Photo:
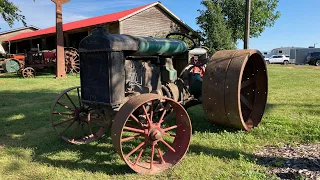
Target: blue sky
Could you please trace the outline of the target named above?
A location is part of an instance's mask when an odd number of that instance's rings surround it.
[[[292,46],[307,47],[319,42],[316,46],[320,48],[320,0],[280,0],[278,9],[281,13],[281,17],[276,22],[274,27],[268,28],[263,32],[259,38],[251,39],[250,42],[250,48],[264,51],[283,46]],[[63,6],[63,10],[64,22],[68,22],[120,11],[155,2],[154,0],[96,0],[92,1],[88,0],[73,0]],[[55,5],[49,0],[36,0],[35,4],[32,0],[11,0],[18,5],[27,19],[27,23],[42,28],[53,26],[55,23]],[[200,0],[162,0],[161,2],[170,10],[186,23],[194,29],[198,29],[195,19],[199,14],[196,10],[203,8],[200,4]],[[0,22],[1,32],[10,29],[8,25],[0,18]],[[13,28],[17,28],[23,25],[20,23],[16,23]],[[242,49],[243,43],[239,41],[238,48]]]

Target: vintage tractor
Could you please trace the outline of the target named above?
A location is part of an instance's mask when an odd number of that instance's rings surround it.
[[[7,73],[17,73],[24,78],[31,78],[35,77],[36,70],[54,69],[56,66],[56,51],[54,50],[51,51],[47,50],[40,51],[36,48],[24,54],[0,54],[0,71]],[[67,73],[79,73],[80,69],[79,54],[77,49],[70,47],[65,47],[65,69]]]
[[[173,34],[169,34],[167,38],[137,37],[126,35],[109,34],[107,29],[99,26],[87,37],[81,41],[79,50],[80,54],[80,72],[81,87],[72,87],[61,92],[54,101],[50,113],[50,118],[52,126],[56,132],[63,140],[73,144],[85,144],[96,140],[105,134],[107,128],[111,128],[111,135],[113,146],[120,156],[130,168],[139,173],[146,174],[154,174],[162,172],[176,164],[183,158],[189,146],[192,133],[191,123],[186,108],[196,105],[202,104],[208,120],[219,125],[248,131],[259,124],[263,116],[267,98],[268,81],[265,63],[260,52],[256,50],[234,50],[218,51],[210,59],[205,48],[197,47],[193,39],[186,35],[181,35],[191,41],[194,45],[188,46],[184,41],[170,38]]]
[[[19,75],[20,74],[25,78],[31,78],[35,77],[36,71],[36,70],[53,69],[56,67],[56,51],[54,50],[50,51],[46,50],[40,51],[36,48],[26,54],[26,59],[22,65],[19,71]],[[80,70],[79,54],[77,49],[69,47],[65,47],[65,69],[67,73],[78,73]]]

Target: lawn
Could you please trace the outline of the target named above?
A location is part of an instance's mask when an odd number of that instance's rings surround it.
[[[49,113],[51,105],[54,99],[61,90],[81,84],[79,77],[70,76],[66,79],[55,80],[52,75],[45,75],[32,79],[22,79],[12,75],[0,76],[0,179],[91,179],[95,178],[104,179],[230,179],[273,179],[277,177],[267,174],[267,167],[257,162],[253,153],[260,150],[266,145],[279,146],[286,144],[309,143],[315,143],[320,141],[320,68],[309,66],[296,66],[268,65],[269,85],[268,103],[264,117],[260,125],[249,133],[242,131],[237,131],[215,126],[207,122],[201,105],[188,109],[193,125],[193,135],[189,151],[180,164],[165,173],[154,176],[145,176],[134,173],[120,158],[113,148],[110,136],[105,136],[98,141],[85,145],[70,145],[63,141],[56,135],[49,122]]]

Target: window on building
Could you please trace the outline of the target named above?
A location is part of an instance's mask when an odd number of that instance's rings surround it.
[[[282,53],[282,50],[279,50],[279,53]]]

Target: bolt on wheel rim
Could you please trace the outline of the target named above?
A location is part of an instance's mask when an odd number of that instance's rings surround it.
[[[112,129],[112,140],[114,146],[122,158],[128,165],[130,168],[139,173],[146,174],[155,174],[164,171],[179,162],[185,154],[189,146],[191,135],[191,124],[188,114],[182,106],[173,100],[153,94],[147,94],[134,97],[125,104],[116,115]],[[171,110],[168,114],[167,112]]]
[[[102,116],[96,110],[89,107],[85,105],[81,102],[81,94],[80,87],[74,87],[65,90],[56,98],[52,106],[50,114],[51,124],[55,131],[63,140],[73,144],[84,144],[89,143],[98,139],[105,134],[106,124]]]

